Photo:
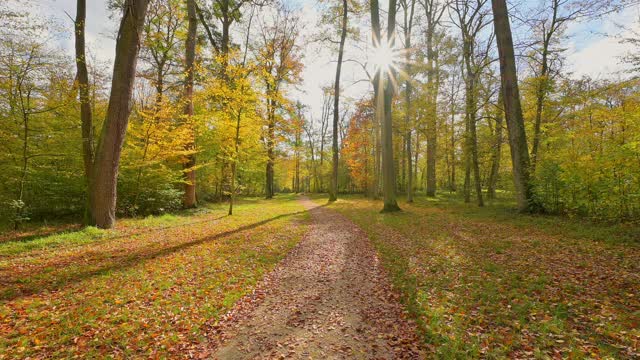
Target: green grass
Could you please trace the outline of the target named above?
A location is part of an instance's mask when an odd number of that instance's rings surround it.
[[[0,359],[36,357],[70,358],[79,355],[84,358],[170,358],[184,355],[184,350],[205,340],[205,331],[241,297],[251,291],[257,282],[280,261],[301,238],[309,217],[294,196],[282,196],[269,201],[253,199],[240,201],[231,217],[227,216],[225,205],[208,205],[196,211],[138,219],[126,219],[119,222],[117,229],[105,231],[91,228],[24,241],[6,241],[0,244]]]
[[[577,219],[547,216],[518,215],[509,201],[497,201],[482,209],[472,204],[465,204],[453,196],[443,196],[433,199],[418,198],[414,204],[399,202],[403,212],[381,215],[382,202],[368,200],[358,196],[345,196],[329,206],[346,215],[367,232],[408,309],[418,321],[431,357],[448,359],[485,358],[632,358],[639,355],[638,340],[640,336],[640,249],[638,245],[637,228],[628,224],[599,224]],[[316,201],[325,203],[326,197],[316,197]]]
[[[7,241],[0,243],[0,258],[40,249],[45,249],[49,250],[61,246],[74,246],[88,243],[108,236],[108,232],[94,227],[87,227],[77,231],[66,232],[29,240],[23,240]]]

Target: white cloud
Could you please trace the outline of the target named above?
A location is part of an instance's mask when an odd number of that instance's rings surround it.
[[[637,20],[640,9],[637,5],[620,13],[612,14],[596,22],[576,25],[571,28],[572,41],[569,45],[567,64],[569,72],[573,73],[574,77],[589,76],[596,78],[612,76],[624,71],[628,68],[620,59],[632,49],[630,45],[621,43],[620,39],[631,35],[630,29],[640,30],[640,25]]]

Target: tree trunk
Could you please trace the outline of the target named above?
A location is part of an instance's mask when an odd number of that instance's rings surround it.
[[[268,156],[266,168],[266,186],[265,190],[266,194],[266,199],[272,199],[274,195],[274,181],[275,145],[275,100],[268,100],[269,104],[270,102],[268,116],[269,120],[268,124],[267,141],[267,156]]]
[[[464,199],[464,203],[470,203],[471,199],[471,147],[470,122],[469,114],[467,113],[465,117],[465,124],[464,147],[464,166],[465,174],[463,187]]]
[[[374,183],[375,189],[374,198],[378,199],[382,193],[382,121],[384,111],[382,99],[383,83],[380,69],[375,69],[375,73],[373,79],[374,97],[373,101],[375,114],[374,116],[375,132],[375,161],[374,165],[375,169],[375,178]],[[374,48],[380,45],[381,38],[381,30],[379,12],[379,5],[378,0],[370,0],[370,11],[372,27],[372,43]]]
[[[492,0],[496,38],[499,52],[501,77],[505,116],[508,130],[512,161],[514,181],[516,192],[516,198],[519,211],[524,212],[532,210],[533,202],[533,197],[530,181],[530,162],[519,91],[513,42],[507,10],[506,0]]]
[[[348,8],[348,4],[347,0],[343,0],[343,8],[342,27],[336,72],[335,80],[334,93],[333,129],[332,156],[332,174],[329,201],[337,201],[338,173],[339,150],[338,147],[338,131],[339,111],[340,89],[340,81],[342,62],[347,32]]]
[[[236,187],[235,183],[237,175],[237,166],[239,153],[240,131],[241,117],[242,109],[239,109],[236,120],[236,125],[234,143],[234,158],[232,162],[232,170],[230,186],[230,197],[229,204],[228,215],[233,215],[233,207],[235,199]]]
[[[140,44],[140,37],[149,0],[127,0],[125,3],[124,12],[117,38],[111,90],[107,113],[96,152],[93,171],[94,177],[93,192],[94,208],[93,212],[96,225],[101,228],[112,228],[115,224],[115,219],[117,192],[117,181],[121,151],[125,136],[131,108],[131,99]]]
[[[394,166],[393,145],[393,137],[392,112],[393,92],[394,92],[392,79],[395,75],[391,69],[386,75],[387,79],[384,82],[383,102],[384,116],[382,135],[382,145],[383,161],[382,165],[383,185],[383,193],[384,203],[383,212],[394,212],[400,210],[396,198],[396,182]],[[393,46],[395,31],[396,0],[389,0],[389,6],[388,19],[387,40],[391,49]]]
[[[536,109],[534,127],[534,133],[531,156],[531,173],[534,175],[538,158],[538,153],[541,135],[541,125],[544,106],[544,102],[546,98],[548,83],[548,44],[545,38],[542,54],[541,73],[539,77],[536,92]]]
[[[419,183],[417,182],[418,174],[418,164],[420,149],[420,144],[419,131],[416,131],[415,140],[415,150],[413,153],[414,158],[413,163],[413,172],[412,176],[413,190],[411,191],[415,191],[417,187],[419,190]]]
[[[427,63],[428,67],[427,74],[427,92],[428,100],[427,123],[427,174],[426,195],[433,198],[436,194],[436,168],[437,134],[437,90],[435,84],[435,52],[433,46],[433,29],[427,33]]]
[[[413,202],[413,169],[412,136],[412,132],[410,128],[406,134],[406,147],[407,167],[406,182],[407,202]],[[411,108],[410,101],[410,96],[407,92],[407,108]],[[405,121],[406,125],[409,125],[408,115]]]
[[[455,134],[455,117],[456,113],[455,106],[455,97],[452,90],[451,103],[451,130],[450,147],[451,164],[450,187],[450,191],[457,192],[456,177],[456,160],[455,147],[456,143]]]
[[[186,102],[184,112],[187,123],[192,127],[193,105],[194,70],[195,58],[195,50],[197,38],[197,22],[196,5],[195,0],[187,0],[188,26],[188,31],[186,43],[185,61],[186,77],[184,93],[184,97]],[[197,205],[196,192],[196,174],[194,168],[196,164],[196,154],[187,154],[187,160],[183,165],[185,173],[185,182],[183,204],[184,208],[192,208]],[[196,142],[192,141],[187,147],[187,151],[194,151]]]
[[[495,122],[495,141],[492,153],[492,164],[488,184],[487,195],[489,199],[495,199],[496,195],[496,188],[499,174],[503,136],[502,132],[503,120],[503,112],[500,106],[503,103],[502,92],[499,96],[498,103],[499,107],[496,113]]]
[[[85,178],[87,193],[87,203],[85,217],[85,222],[89,224],[95,224],[95,219],[93,215],[93,193],[91,190],[93,186],[94,142],[92,111],[90,99],[89,82],[86,60],[85,39],[86,15],[86,0],[77,0],[77,11],[75,23],[75,54],[77,70],[77,77],[79,93],[81,120],[82,146],[84,169]]]
[[[477,121],[477,103],[475,95],[476,89],[475,85],[476,81],[474,80],[472,88],[473,95],[473,99],[471,111],[469,118],[469,129],[471,152],[473,175],[478,206],[483,207],[484,203],[483,199],[481,181],[479,166],[477,133],[476,127]]]
[[[428,0],[423,2],[425,9],[426,21],[427,75],[427,95],[428,99],[427,124],[427,159],[426,174],[427,178],[426,189],[426,195],[433,198],[436,194],[437,183],[436,170],[437,148],[437,96],[439,84],[436,80],[437,76],[436,62],[437,54],[434,43],[434,38],[436,34],[436,30],[444,10],[445,6],[439,9],[437,1],[432,0]]]
[[[18,189],[17,199],[20,204],[16,208],[16,218],[14,222],[14,230],[18,230],[20,222],[21,222],[24,214],[24,205],[23,201],[25,189],[26,180],[29,168],[28,169],[29,163],[29,119],[30,99],[31,94],[29,90],[27,93],[27,106],[22,105],[23,131],[22,162],[20,179]],[[21,102],[22,104],[22,97]]]
[[[411,123],[411,109],[412,111],[411,102],[412,89],[411,82],[411,64],[410,60],[411,38],[415,0],[412,0],[410,10],[405,2],[404,16],[405,28],[405,37],[406,63],[405,68],[407,79],[405,83],[405,100],[406,104],[405,121],[406,131],[405,135],[406,141],[406,148],[407,166],[406,181],[407,202],[413,202],[413,168],[414,166],[412,156],[412,133],[413,127]]]

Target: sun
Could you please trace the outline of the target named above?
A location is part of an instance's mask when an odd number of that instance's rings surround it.
[[[396,69],[398,64],[403,61],[399,50],[395,48],[387,41],[382,40],[377,46],[373,48],[373,52],[371,54],[371,61],[376,71],[389,72]]]

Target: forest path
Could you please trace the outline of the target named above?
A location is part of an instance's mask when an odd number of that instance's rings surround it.
[[[347,218],[306,198],[301,198],[302,203],[310,213],[313,221],[308,232],[297,246],[263,282],[253,294],[240,300],[210,332],[214,349],[209,355],[215,359],[278,359],[289,358],[316,359],[320,358],[339,359],[415,359],[423,357],[415,325],[406,315],[381,268],[376,254],[364,232]]]

